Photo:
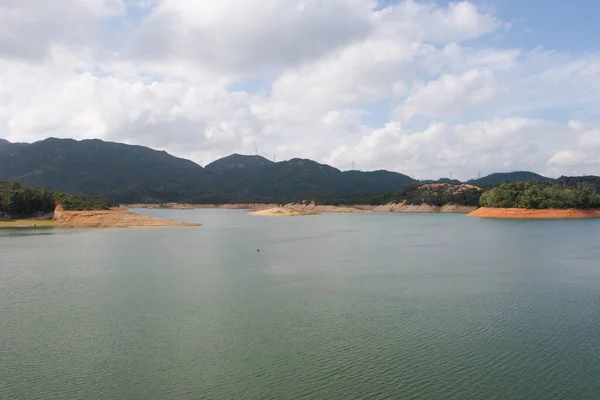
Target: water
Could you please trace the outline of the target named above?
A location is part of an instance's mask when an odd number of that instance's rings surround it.
[[[242,212],[217,210],[177,211],[143,211],[147,214],[204,223],[202,228],[180,229],[82,230],[38,230],[0,231],[0,399],[504,399],[599,399],[600,391],[600,221],[485,221],[457,215],[328,215],[280,219],[249,217]]]

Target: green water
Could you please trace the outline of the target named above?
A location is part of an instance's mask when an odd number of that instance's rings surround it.
[[[329,215],[280,219],[249,217],[238,211],[201,210],[195,211],[143,211],[151,215],[204,223],[202,228],[180,229],[82,230],[0,230],[0,399],[558,399],[600,399],[600,221],[486,221],[454,215]]]

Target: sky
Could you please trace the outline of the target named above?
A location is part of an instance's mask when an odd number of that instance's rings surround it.
[[[204,164],[231,153],[260,154],[271,159],[308,158],[343,169],[389,169],[421,179],[450,176],[466,179],[494,172],[529,170],[550,176],[600,174],[600,26],[595,19],[600,13],[598,0],[547,1],[543,0],[428,1],[408,0],[39,0],[0,0],[0,137],[13,142],[31,142],[50,137],[84,139],[93,138],[148,146]]]

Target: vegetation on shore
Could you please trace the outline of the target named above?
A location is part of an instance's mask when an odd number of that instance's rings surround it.
[[[172,156],[165,152],[143,147],[93,140],[80,141],[51,138],[33,143],[12,143],[0,139],[0,218],[44,218],[53,211],[56,202],[61,203],[66,210],[96,210],[111,207],[110,202],[160,204],[165,203],[210,204],[224,205],[257,203],[266,204],[294,204],[312,200],[318,205],[395,205],[440,207],[449,205],[471,207],[501,204],[505,207],[547,208],[552,207],[597,207],[597,194],[600,190],[600,177],[593,176],[550,178],[527,171],[496,173],[463,183],[446,178],[435,181],[417,181],[409,176],[389,171],[343,171],[311,160],[298,158],[279,162],[272,161],[258,155],[249,156],[236,154],[219,159],[204,168],[194,162]],[[110,201],[101,198],[66,194],[54,190],[104,197]],[[18,181],[22,184],[37,187],[28,187],[5,181]]]
[[[544,209],[566,209],[570,208],[585,209],[600,208],[600,196],[596,191],[596,186],[585,182],[579,182],[574,185],[568,185],[551,183],[535,182],[518,182],[516,183],[505,183],[491,189],[483,193],[480,200],[481,207],[496,208]]]
[[[383,193],[372,193],[341,199],[333,199],[335,198],[316,203],[327,205],[352,205],[356,204],[383,205],[391,203],[403,203],[407,205],[421,205],[425,204],[438,207],[451,204],[462,206],[478,206],[480,197],[483,191],[481,188],[475,186],[462,184],[438,183],[431,183],[425,184],[415,183],[411,183],[402,186],[393,192]]]
[[[61,204],[65,210],[77,211],[88,210],[105,210],[111,207],[113,204],[106,200],[96,197],[76,195],[59,192],[40,188],[25,186],[15,182],[0,181],[0,219],[6,220],[18,218],[23,218],[42,217],[53,212],[57,203]]]

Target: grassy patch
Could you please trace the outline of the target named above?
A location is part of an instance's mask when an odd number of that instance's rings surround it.
[[[6,221],[0,220],[0,228],[26,228],[31,227],[42,228],[53,227],[55,226],[55,222],[51,220],[10,220]]]

